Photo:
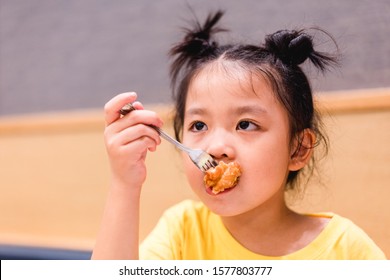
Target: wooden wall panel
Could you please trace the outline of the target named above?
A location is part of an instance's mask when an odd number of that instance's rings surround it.
[[[109,180],[108,165],[103,142],[104,123],[101,110],[63,112],[0,118],[0,243],[83,249],[92,249],[102,213]],[[302,212],[319,211],[332,211],[348,217],[367,232],[390,257],[390,140],[390,88],[364,91],[329,93],[320,95],[318,105],[325,114],[324,120],[328,128],[331,144],[330,153],[321,170],[322,186],[315,179],[308,187],[304,198],[292,200],[292,207]],[[187,184],[181,168],[179,153],[164,140],[157,152],[148,154],[149,174],[142,193],[141,239],[149,232],[165,208],[185,198],[194,198]],[[172,133],[168,106],[148,106],[160,113],[165,119],[166,130]]]

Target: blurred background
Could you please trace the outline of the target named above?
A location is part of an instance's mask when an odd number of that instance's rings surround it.
[[[144,103],[169,103],[171,97],[169,89],[167,52],[171,45],[181,39],[180,28],[193,18],[188,6],[192,7],[198,17],[202,20],[208,12],[220,8],[227,12],[220,23],[231,30],[227,37],[254,43],[263,41],[264,35],[280,29],[318,26],[328,31],[335,37],[343,54],[342,68],[325,78],[319,77],[315,87],[320,91],[385,87],[390,86],[390,42],[389,37],[390,15],[390,5],[388,0],[338,0],[320,1],[304,0],[286,1],[280,0],[198,1],[167,0],[163,1],[107,0],[37,0],[33,1],[19,0],[1,0],[0,5],[1,66],[0,87],[0,115],[84,108],[101,108],[107,100],[117,93],[132,90],[139,92]]]
[[[338,42],[342,57],[341,67],[323,77],[307,69],[330,128],[330,136],[334,143],[330,162],[324,168],[324,177],[328,187],[309,193],[307,202],[301,202],[295,207],[304,211],[332,211],[351,217],[390,255],[390,211],[387,200],[390,196],[390,126],[390,2],[386,0],[332,0],[324,1],[302,0],[289,1],[277,0],[214,0],[167,0],[163,1],[107,0],[0,0],[0,245],[0,258],[88,258],[98,228],[109,178],[107,162],[102,137],[104,127],[102,109],[105,103],[116,94],[127,91],[136,91],[144,104],[164,116],[169,131],[171,98],[168,75],[169,63],[167,53],[172,44],[181,39],[181,28],[194,18],[189,5],[201,21],[209,11],[220,9],[227,11],[220,24],[231,30],[222,39],[253,43],[262,42],[265,35],[275,30],[318,26],[330,32]],[[148,233],[165,208],[182,199],[192,197],[180,168],[180,161],[175,150],[165,143],[158,152],[149,156],[150,173],[144,192],[141,239]],[[159,188],[160,182],[173,182],[170,188]],[[175,159],[161,169],[161,162],[166,162],[168,158]],[[334,47],[328,42],[323,42],[324,49]]]

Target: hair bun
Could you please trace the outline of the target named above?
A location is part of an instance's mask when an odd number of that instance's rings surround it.
[[[313,47],[312,38],[306,34],[301,31],[280,30],[270,35],[266,35],[265,47],[283,62],[287,64],[298,65],[304,62],[308,58],[309,58],[314,51]]]
[[[224,13],[223,11],[219,11],[209,14],[203,25],[198,21],[195,22],[193,27],[184,29],[185,33],[183,40],[174,45],[169,52],[170,56],[174,59],[171,65],[171,76],[172,84],[174,84],[180,72],[194,63],[204,60],[213,55],[218,46],[217,42],[213,40],[213,37],[217,32],[228,31],[217,26],[217,24]]]
[[[215,13],[209,15],[203,25],[196,21],[193,28],[186,28],[185,31],[186,33],[184,39],[173,47],[170,52],[171,56],[182,56],[182,58],[186,57],[190,59],[201,57],[210,52],[217,47],[217,43],[212,40],[212,36],[216,33],[227,30],[215,26],[224,14],[222,11],[218,11]]]
[[[290,41],[288,48],[289,54],[291,60],[294,64],[298,65],[302,63],[312,54],[314,50],[313,47],[312,38],[305,34],[301,34],[298,36]]]

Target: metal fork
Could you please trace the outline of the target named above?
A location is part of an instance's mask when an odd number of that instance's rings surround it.
[[[192,149],[185,146],[167,134],[160,128],[153,125],[148,125],[157,131],[160,135],[163,138],[169,142],[174,145],[179,149],[187,153],[192,161],[200,170],[204,172],[213,167],[217,166],[218,164],[208,153],[200,149]],[[120,114],[123,116],[129,113],[134,110],[136,110],[132,104],[129,103],[120,110]]]

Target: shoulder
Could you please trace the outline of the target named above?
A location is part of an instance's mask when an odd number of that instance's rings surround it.
[[[185,200],[172,206],[165,211],[162,216],[163,219],[176,220],[174,221],[184,223],[192,221],[199,221],[208,218],[211,212],[202,202],[191,200]]]
[[[168,208],[164,212],[156,226],[148,236],[142,243],[140,253],[141,259],[202,259],[206,250],[205,245],[211,243],[204,241],[208,239],[210,219],[210,211],[200,202],[190,200],[186,200]]]
[[[329,217],[329,222],[319,236],[317,241],[321,241],[327,249],[331,248],[337,256],[336,259],[387,259],[381,250],[362,228],[361,228],[349,219],[333,213],[323,213],[314,215],[320,217]]]
[[[356,240],[371,240],[371,239],[365,231],[351,220],[345,217],[335,214],[333,214],[330,224],[330,229],[334,230],[335,232],[339,232],[340,235],[344,237],[351,242],[353,242]]]

